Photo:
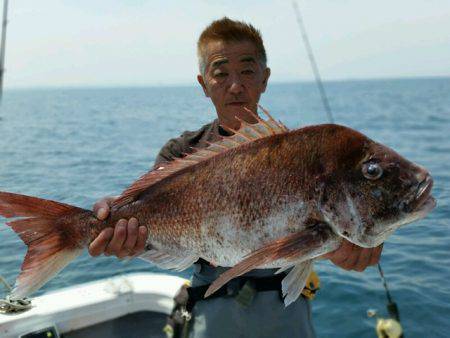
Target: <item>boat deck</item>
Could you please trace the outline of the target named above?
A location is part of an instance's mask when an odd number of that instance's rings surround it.
[[[32,299],[32,308],[25,312],[17,314],[0,315],[0,338],[33,337],[32,333],[38,332],[47,328],[53,328],[61,337],[68,338],[94,337],[99,338],[132,337],[166,337],[163,328],[166,323],[166,317],[171,312],[173,305],[173,297],[186,280],[179,277],[161,274],[149,273],[141,273],[114,277],[58,290]]]
[[[97,337],[101,338],[105,337],[116,338],[121,338],[125,337],[130,338],[140,338],[144,337],[149,338],[166,338],[165,334],[162,330],[166,323],[166,319],[167,315],[161,313],[146,311],[139,312],[130,314],[108,321],[100,323],[84,328],[61,334],[61,338],[76,338]]]

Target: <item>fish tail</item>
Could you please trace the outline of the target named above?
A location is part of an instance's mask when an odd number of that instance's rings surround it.
[[[25,297],[37,290],[80,254],[87,243],[86,228],[81,225],[89,223],[85,221],[92,215],[91,211],[82,209],[77,207],[53,201],[22,195],[5,192],[0,192],[0,216],[7,218],[17,218],[6,223],[18,234],[27,247],[27,252],[21,268],[21,272],[16,281],[15,287],[9,296],[13,299],[17,299]]]

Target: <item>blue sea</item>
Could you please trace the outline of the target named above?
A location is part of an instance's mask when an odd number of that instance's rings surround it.
[[[39,196],[89,208],[102,196],[118,194],[135,179],[150,168],[161,146],[170,138],[178,136],[183,130],[195,130],[215,117],[213,107],[198,87],[150,87],[146,88],[92,88],[8,90],[4,93],[0,114],[0,190]],[[434,193],[439,206],[425,219],[400,229],[385,243],[381,261],[392,296],[398,305],[406,337],[450,337],[450,78],[325,82],[335,121],[356,129],[372,138],[393,148],[408,158],[428,168],[435,179]],[[386,297],[377,269],[373,266],[362,273],[344,271],[326,261],[316,265],[321,278],[322,287],[313,305],[314,321],[318,337],[374,337],[375,320],[367,318],[366,309],[375,308],[381,316],[386,315]],[[315,83],[270,84],[260,103],[291,128],[327,122]],[[140,271],[162,271],[141,260],[123,261],[109,257],[91,258],[86,252],[45,286],[39,293],[111,276]],[[0,274],[12,283],[18,273],[26,250],[16,235],[4,225],[4,219],[0,218]],[[181,276],[188,277],[191,271],[184,271]]]

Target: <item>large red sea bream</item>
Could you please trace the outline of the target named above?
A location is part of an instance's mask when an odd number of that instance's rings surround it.
[[[118,219],[136,217],[141,225],[147,225],[149,232],[145,253],[139,256],[163,268],[183,270],[200,258],[230,268],[210,286],[206,296],[212,293],[229,280],[256,268],[292,268],[282,282],[282,289],[286,306],[300,295],[315,258],[336,249],[343,238],[361,247],[375,247],[382,243],[400,226],[424,217],[435,207],[435,201],[431,195],[433,181],[427,170],[405,159],[392,150],[347,127],[331,124],[310,126],[291,131],[271,118],[264,120],[255,115],[255,125],[241,121],[241,126],[234,134],[182,158],[161,166],[147,173],[126,189],[114,204],[109,218],[104,221],[98,220],[92,211],[48,200],[0,191],[0,215],[12,219],[8,224],[29,248],[10,298],[17,298],[27,296],[38,289],[77,256],[105,227],[114,227]]]

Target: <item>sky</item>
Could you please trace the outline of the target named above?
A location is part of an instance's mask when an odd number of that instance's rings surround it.
[[[296,20],[291,1],[247,0],[238,2],[199,0],[182,1],[168,0],[15,0],[9,2],[9,22],[7,30],[5,87],[118,86],[190,85],[196,83],[197,72],[196,41],[201,31],[213,20],[224,16],[253,23],[262,32],[272,73],[271,81],[276,82],[313,80],[313,75]],[[323,80],[450,76],[450,0],[304,0],[299,4]]]

